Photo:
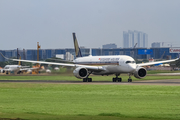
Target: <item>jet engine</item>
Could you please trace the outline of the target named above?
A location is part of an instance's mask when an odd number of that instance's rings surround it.
[[[80,67],[76,68],[73,72],[74,76],[80,79],[85,78],[88,76],[88,70],[87,69],[82,67]]]
[[[144,78],[146,76],[147,72],[145,68],[141,67],[139,67],[139,69],[138,67],[134,73],[134,77],[135,77],[139,79]]]

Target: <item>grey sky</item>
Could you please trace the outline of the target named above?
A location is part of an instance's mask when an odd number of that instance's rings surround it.
[[[90,48],[101,48],[103,44],[114,43],[119,47],[123,47],[123,31],[132,30],[136,30],[144,32],[148,34],[149,43],[149,47],[151,42],[172,42],[174,47],[180,46],[180,0],[0,0],[0,49],[14,49],[19,48],[32,49],[36,49],[37,42],[40,42],[41,48],[44,49],[52,48],[50,49],[59,48],[73,48],[72,32],[76,32],[77,38],[80,46],[84,46]]]

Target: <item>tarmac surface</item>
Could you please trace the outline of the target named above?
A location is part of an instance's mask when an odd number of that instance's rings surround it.
[[[54,84],[52,83],[57,84],[99,84],[99,85],[103,84],[101,85],[105,84],[103,85],[109,84],[114,85],[112,84],[117,85],[167,85],[176,86],[180,86],[180,79],[172,79],[170,80],[144,80],[140,81],[126,82],[119,82],[103,81],[94,81],[90,82],[74,81],[60,81],[56,80],[58,81],[48,80],[0,80],[0,83],[50,83]]]

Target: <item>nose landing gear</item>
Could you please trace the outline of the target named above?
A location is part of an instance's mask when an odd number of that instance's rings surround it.
[[[133,74],[129,74],[128,82],[132,82],[131,75]]]

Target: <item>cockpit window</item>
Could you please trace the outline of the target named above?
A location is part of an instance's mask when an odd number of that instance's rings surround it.
[[[135,61],[126,61],[126,64],[131,63],[135,63]]]
[[[131,61],[126,61],[126,64],[131,63]]]

